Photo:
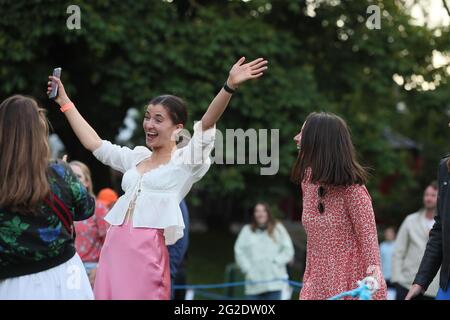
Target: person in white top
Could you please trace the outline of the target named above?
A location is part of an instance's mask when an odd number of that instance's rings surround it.
[[[267,68],[267,60],[259,58],[246,64],[243,56],[232,67],[225,85],[213,100],[201,120],[195,124],[193,137],[185,147],[177,148],[178,137],[183,129],[187,119],[187,109],[182,99],[171,95],[164,95],[152,99],[148,105],[143,122],[143,127],[146,137],[146,146],[139,146],[133,149],[116,145],[102,139],[80,114],[68,97],[59,78],[50,76],[48,91],[50,93],[52,80],[58,85],[58,95],[55,100],[60,106],[75,133],[84,147],[93,152],[94,156],[103,163],[123,173],[122,188],[125,193],[119,199],[105,218],[111,227],[107,234],[100,256],[94,287],[95,299],[170,299],[170,275],[167,246],[174,243],[183,236],[184,223],[179,206],[180,201],[186,196],[194,183],[201,179],[208,170],[211,164],[209,156],[214,146],[215,126],[230,101],[232,94],[240,84],[248,80],[261,77]]]
[[[423,196],[423,208],[416,212],[407,216],[400,226],[394,248],[392,260],[392,282],[396,284],[396,300],[404,300],[413,283],[428,241],[430,232],[434,224],[434,218],[436,212],[438,193],[438,186],[436,181],[430,183],[424,191]],[[436,276],[424,294],[417,297],[417,299],[424,300],[434,299],[437,294],[439,287],[439,277]]]
[[[245,225],[240,232],[234,246],[235,259],[237,264],[245,276],[246,282],[245,289],[246,299],[253,300],[280,300],[282,297],[282,292],[286,287],[286,282],[289,278],[286,266],[294,260],[294,247],[288,232],[282,223],[273,218],[268,203],[257,203],[254,208],[251,224]]]

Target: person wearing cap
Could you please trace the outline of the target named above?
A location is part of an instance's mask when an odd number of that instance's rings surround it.
[[[109,188],[104,188],[100,190],[96,198],[97,202],[101,202],[103,204],[108,208],[108,210],[112,207],[117,200],[118,199],[118,195],[113,189]]]

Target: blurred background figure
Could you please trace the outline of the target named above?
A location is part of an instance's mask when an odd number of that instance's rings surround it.
[[[391,226],[384,229],[384,241],[380,245],[380,251],[381,261],[382,273],[387,285],[388,290],[387,295],[387,300],[395,300],[395,295],[396,291],[391,281],[392,275],[392,258],[394,250],[395,241],[396,235],[395,228]]]
[[[426,188],[423,195],[423,203],[424,207],[417,212],[408,215],[400,226],[395,244],[394,251],[392,268],[392,280],[396,285],[396,300],[404,300],[412,284],[419,267],[422,258],[429,238],[429,233],[434,223],[434,217],[436,212],[437,196],[438,189],[436,182],[432,182]],[[436,276],[424,294],[417,297],[416,299],[427,300],[435,297],[439,288],[439,278]]]
[[[181,200],[180,206],[185,226],[183,237],[179,239],[176,243],[168,246],[170,264],[171,286],[171,299],[180,300],[184,300],[186,290],[174,290],[174,285],[186,285],[186,255],[189,243],[189,213],[187,205],[185,200]]]
[[[245,276],[246,281],[258,282],[254,284],[246,284],[245,289],[245,293],[250,300],[281,300],[282,291],[285,287],[285,281],[269,281],[277,279],[288,279],[287,266],[294,258],[294,248],[290,237],[282,223],[275,220],[272,215],[268,205],[264,203],[257,203],[254,208],[251,224],[245,225],[239,234],[234,247],[235,257],[236,262]]]
[[[86,220],[75,223],[76,236],[75,243],[76,249],[82,260],[90,281],[92,288],[94,284],[97,264],[99,259],[101,249],[103,245],[109,225],[104,218],[119,196],[111,189],[102,189],[96,202],[94,215]],[[94,196],[92,179],[90,170],[87,165],[79,161],[71,161],[70,165],[75,174],[88,191],[91,196]]]
[[[99,203],[103,204],[109,211],[118,199],[118,195],[113,189],[109,188],[104,188],[99,191],[99,192],[96,199]]]

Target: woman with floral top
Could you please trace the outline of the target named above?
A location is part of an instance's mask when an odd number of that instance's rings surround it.
[[[73,234],[73,220],[85,220],[92,215],[94,210],[94,200],[65,163],[50,162],[50,151],[48,143],[48,123],[43,111],[32,98],[16,95],[5,99],[0,105],[0,175],[2,179],[0,186],[0,299],[93,299],[93,294],[81,260],[75,250]]]
[[[104,219],[109,209],[103,202],[97,199],[95,209],[94,215],[88,219],[74,223],[77,236],[75,242],[76,249],[84,265],[92,286],[94,285],[96,270],[100,254],[106,235],[109,225]],[[70,161],[70,165],[73,171],[80,181],[87,189],[90,195],[94,196],[92,179],[90,170],[88,166],[82,162],[78,161]]]
[[[194,183],[200,180],[207,172],[211,163],[209,156],[214,146],[215,125],[226,108],[234,91],[238,85],[248,80],[260,77],[266,68],[267,61],[261,58],[245,64],[242,57],[231,69],[227,82],[212,102],[200,122],[195,124],[193,137],[185,147],[177,148],[177,137],[187,121],[187,108],[180,98],[169,95],[160,96],[151,100],[146,109],[143,126],[146,137],[146,146],[141,146],[131,149],[114,145],[108,141],[102,140],[81,115],[67,96],[59,78],[49,77],[58,83],[59,93],[56,101],[61,107],[75,133],[81,142],[101,162],[123,173],[122,187],[125,193],[118,200],[105,219],[112,225],[107,234],[98,265],[94,290],[96,299],[170,299],[170,275],[168,250],[166,246],[174,243],[183,236],[184,223],[179,205]]]
[[[344,120],[336,115],[328,113],[312,113],[307,118],[301,130],[294,138],[299,150],[298,156],[292,171],[292,181],[300,185],[303,202],[302,223],[307,234],[307,250],[306,265],[300,299],[316,300],[330,298],[338,294],[358,287],[357,281],[369,276],[375,277],[378,281],[380,289],[372,298],[377,299],[386,299],[386,284],[381,272],[380,256],[375,219],[370,195],[365,186],[367,179],[366,170],[358,163],[350,132]]]

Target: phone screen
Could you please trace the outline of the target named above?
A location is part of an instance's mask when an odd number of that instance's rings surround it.
[[[52,88],[50,94],[49,92],[49,97],[50,99],[54,99],[57,97],[58,93],[58,87],[56,83],[57,82],[52,81]],[[53,76],[59,78],[61,77],[61,72],[62,68],[58,67],[60,68],[55,68],[53,71]]]

